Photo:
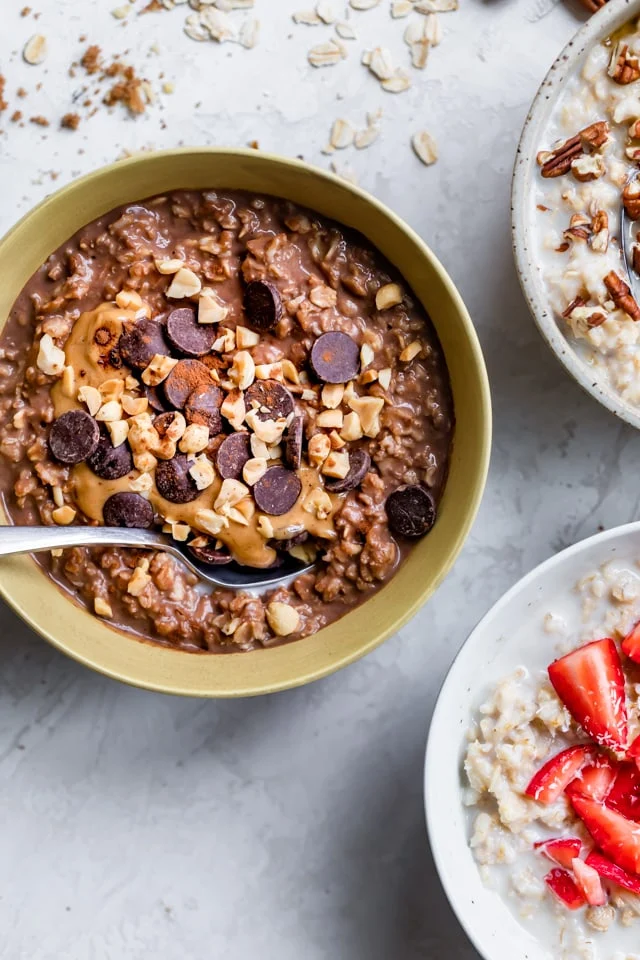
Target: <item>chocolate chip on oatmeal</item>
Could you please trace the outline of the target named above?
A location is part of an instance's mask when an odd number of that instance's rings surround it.
[[[217,336],[217,330],[215,325],[207,325],[199,324],[197,318],[195,310],[191,307],[181,307],[171,311],[168,317],[166,327],[167,337],[175,349],[186,356],[199,357],[209,353]]]
[[[133,468],[133,459],[131,451],[126,441],[114,448],[107,428],[101,427],[99,442],[95,450],[87,459],[87,464],[94,473],[99,477],[106,480],[117,480],[127,475]]]
[[[252,488],[253,494],[258,508],[266,514],[277,516],[287,513],[294,506],[300,495],[302,488],[301,481],[295,473],[282,467],[274,466],[263,475]]]
[[[359,448],[350,453],[349,458],[349,471],[345,477],[341,479],[329,479],[325,480],[325,487],[327,491],[337,493],[352,490],[358,487],[371,467],[371,459],[366,450]]]
[[[313,345],[310,356],[310,362],[313,372],[320,381],[327,383],[345,383],[353,378],[358,374],[360,367],[360,349],[353,339],[346,334],[338,331],[331,331],[320,336]]]
[[[200,361],[194,359],[180,360],[170,373],[164,382],[164,391],[165,397],[170,406],[180,409],[184,408],[190,396],[196,388],[202,384],[208,384],[212,382],[208,368]]]
[[[198,497],[200,492],[195,481],[188,472],[194,462],[188,459],[186,455],[178,454],[171,459],[160,461],[156,467],[155,478],[157,488],[161,496],[172,503],[181,504],[190,502]]]
[[[256,280],[249,283],[245,290],[243,302],[244,308],[249,324],[257,330],[266,331],[274,328],[281,318],[283,311],[281,297],[276,287],[268,281]]]
[[[250,446],[249,433],[238,433],[230,434],[221,444],[216,455],[216,465],[220,476],[224,479],[230,479],[241,480],[243,467],[252,456]]]
[[[119,492],[110,496],[105,502],[103,509],[104,525],[116,527],[148,528],[154,524],[154,512],[150,502],[139,494],[128,492]]]
[[[258,380],[249,386],[244,395],[247,412],[253,408],[258,410],[258,419],[265,421],[288,417],[294,411],[294,403],[292,395],[286,387],[274,380]]]
[[[407,485],[396,490],[387,497],[385,506],[390,528],[394,533],[407,537],[413,538],[423,536],[432,528],[436,518],[436,509],[433,497],[425,488],[419,485]]]
[[[158,387],[153,386],[143,385],[143,389],[151,409],[159,413],[167,411],[167,404],[162,393],[159,391]]]
[[[202,546],[196,546],[188,545],[188,549],[196,559],[206,564],[215,565],[222,565],[231,562],[232,558],[228,552],[216,548],[212,545]]]
[[[146,368],[156,354],[166,355],[170,353],[162,325],[156,321],[145,318],[139,320],[126,322],[118,344],[119,353],[124,361],[129,367],[142,370]]]
[[[284,458],[285,462],[291,469],[295,470],[299,468],[301,463],[304,418],[301,416],[295,416],[286,431],[284,437]]]
[[[277,540],[273,542],[274,548],[280,551],[288,552],[293,548],[306,542],[309,538],[309,534],[307,531],[303,531],[285,540]]]
[[[95,450],[99,443],[100,435],[98,424],[87,412],[80,410],[72,410],[63,414],[53,422],[49,435],[49,447],[52,454],[59,462],[70,465],[79,463],[87,459]]]
[[[224,396],[219,387],[210,382],[199,384],[189,395],[185,409],[185,416],[188,423],[204,424],[208,426],[210,436],[217,436],[222,430],[222,420],[220,409]]]

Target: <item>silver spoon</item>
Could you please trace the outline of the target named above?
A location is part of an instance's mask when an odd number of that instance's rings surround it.
[[[636,301],[640,303],[640,279],[633,268],[633,257],[632,248],[634,241],[632,234],[636,221],[632,221],[629,217],[624,206],[624,202],[621,202],[620,215],[620,229],[622,253],[627,273],[629,286]],[[636,173],[627,181],[627,185],[637,178]]]
[[[202,562],[189,553],[187,547],[181,545],[164,534],[135,528],[79,526],[66,527],[52,526],[0,526],[0,557],[14,554],[35,552],[77,546],[122,546],[153,550],[163,550],[178,559],[201,579],[218,586],[236,589],[258,589],[289,581],[312,568],[314,564],[305,564],[287,555],[279,566],[265,569],[246,567],[234,562],[223,565],[209,565]]]

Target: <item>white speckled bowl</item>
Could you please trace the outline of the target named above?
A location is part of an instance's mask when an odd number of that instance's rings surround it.
[[[566,369],[582,388],[609,410],[636,428],[640,430],[640,409],[623,400],[616,390],[594,376],[594,372],[575,349],[565,328],[561,327],[551,307],[543,285],[541,272],[535,253],[534,225],[532,216],[533,200],[531,185],[539,175],[536,155],[543,145],[544,131],[567,80],[574,75],[593,46],[640,13],[640,0],[612,0],[590,18],[558,56],[541,85],[529,111],[517,150],[512,185],[512,239],[516,265],[521,285],[534,319],[544,339]]]

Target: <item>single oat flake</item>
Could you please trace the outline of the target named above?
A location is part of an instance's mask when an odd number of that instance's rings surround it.
[[[328,42],[317,45],[310,50],[308,54],[308,60],[311,65],[315,67],[321,67],[335,65],[347,56],[346,48],[338,41],[331,38]]]
[[[39,65],[45,60],[48,51],[46,37],[36,34],[28,40],[23,50],[23,58],[29,65]]]
[[[423,130],[414,134],[411,141],[413,149],[420,160],[426,165],[430,165],[436,162],[438,158],[437,144],[433,138],[428,132]]]
[[[372,9],[380,4],[380,0],[349,0],[350,6],[355,10],[360,11],[364,11]]]

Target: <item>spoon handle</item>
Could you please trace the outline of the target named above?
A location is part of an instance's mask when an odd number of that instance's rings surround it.
[[[159,547],[159,539],[156,534],[141,529],[113,527],[95,527],[79,525],[66,527],[58,526],[0,526],[0,556],[78,546],[116,545],[146,548]]]

